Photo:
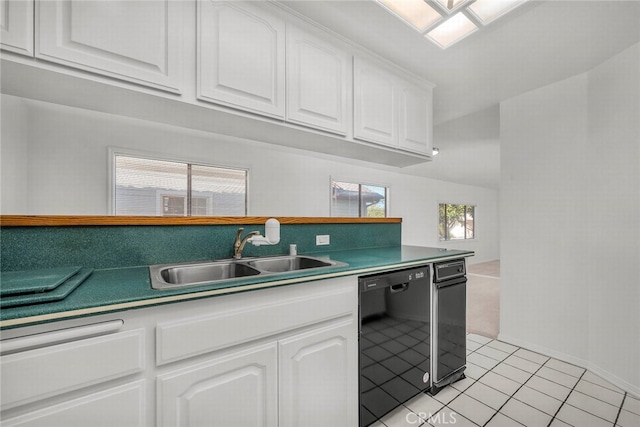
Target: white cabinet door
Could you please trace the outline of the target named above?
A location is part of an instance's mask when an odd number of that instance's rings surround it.
[[[375,65],[356,57],[354,63],[354,138],[385,145],[421,154],[430,155],[432,144],[432,89],[416,85]]]
[[[7,419],[3,418],[2,423],[3,427],[50,427],[54,426],[75,427],[82,427],[90,425],[92,427],[112,427],[116,426],[137,427],[142,427],[146,425],[145,413],[146,409],[145,382],[142,380],[95,393],[88,394],[82,397],[41,409],[13,418]]]
[[[355,57],[354,64],[354,138],[395,147],[398,143],[397,132],[397,110],[395,96],[395,81],[396,77],[376,66],[360,59]]]
[[[347,320],[284,339],[279,341],[280,361],[280,427],[295,427],[354,426],[358,425],[358,371],[357,326],[353,317]]]
[[[197,90],[198,99],[226,105],[247,111],[284,119],[285,69],[285,24],[283,20],[269,13],[264,9],[246,2],[221,2],[209,0],[198,1],[197,50],[198,66],[197,75],[198,79]]]
[[[145,368],[144,349],[144,329],[135,330],[76,340],[1,356],[0,358],[2,410],[11,408],[83,388],[142,372]],[[82,332],[84,328],[76,328]]]
[[[428,91],[404,81],[398,88],[399,114],[399,148],[423,154],[429,154],[432,146],[432,95],[430,90]]]
[[[277,401],[277,343],[270,344],[250,348],[185,368],[158,376],[157,387],[158,400],[157,404],[158,412],[157,425],[169,427],[205,426],[246,427],[278,426]]]
[[[33,0],[0,0],[0,31],[1,49],[30,56],[33,56],[33,45],[34,41],[33,36],[34,29],[33,20]]]
[[[122,0],[101,0],[93,1],[71,0],[63,1],[43,0],[37,2],[36,25],[36,57],[57,63],[176,93],[180,93],[180,52],[182,39],[181,32],[181,2],[166,0],[134,1]]]
[[[290,24],[287,28],[287,121],[300,124],[343,135],[347,134],[348,118],[352,88],[352,58],[349,53],[318,37],[304,31]]]

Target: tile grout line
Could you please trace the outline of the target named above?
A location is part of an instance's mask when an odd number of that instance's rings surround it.
[[[539,367],[534,373],[530,373],[529,377],[514,393],[510,395],[508,400],[501,406],[485,424],[485,425],[489,423],[504,406],[512,399],[514,399],[530,407],[539,411],[541,410],[534,407],[525,402],[523,402],[518,399],[514,397],[517,392],[524,386],[525,386],[527,381],[528,381],[540,371],[542,367],[546,367],[556,372],[565,373],[552,367],[546,366],[549,361],[554,359],[548,356],[542,355],[548,358],[543,364],[542,363]],[[566,403],[569,397],[575,390],[575,389],[580,382],[588,370],[582,367],[583,371],[579,377],[573,377],[578,379],[576,383],[571,387],[570,391],[563,401],[562,400],[560,407],[556,411],[549,423],[547,427],[549,427],[553,422],[553,421],[557,419],[556,417],[564,405],[568,405],[574,407],[573,405]],[[474,381],[478,382],[482,378],[489,372],[492,372],[494,369],[496,367],[502,363],[505,363],[510,366],[514,368],[523,370],[519,368],[511,365],[505,362],[506,358],[493,367],[493,368],[489,369],[476,380]],[[628,393],[624,391],[623,400],[618,409],[618,412],[615,420],[613,423],[614,427],[618,420],[621,413],[623,404],[626,399]],[[497,340],[492,340],[487,343],[483,344],[477,349],[470,353],[474,353],[486,346],[491,342]],[[592,413],[584,410],[580,408],[575,408],[587,413],[593,416],[603,419],[603,418]],[[552,380],[546,379],[555,384],[569,388],[558,382]],[[521,357],[514,354],[518,351],[516,350],[508,354],[511,356]],[[601,399],[588,395],[588,396],[605,403],[609,403]],[[590,383],[588,384],[592,384],[599,385],[589,381],[585,379],[584,381]],[[544,394],[553,398],[554,397],[544,393]],[[467,396],[473,399],[473,397],[468,395]],[[495,374],[502,376],[502,375],[498,373]],[[464,395],[464,392],[459,393]],[[606,389],[609,388],[601,386]],[[522,349],[520,346],[518,349]],[[459,395],[458,396],[451,401],[456,399]],[[514,420],[514,421],[519,423],[518,421]],[[526,373],[527,371],[522,370]],[[484,357],[489,357],[488,355]],[[522,359],[529,360],[524,358]],[[547,379],[542,377],[540,378]],[[512,419],[509,416],[508,418]],[[510,378],[504,377],[508,379]],[[501,390],[496,390],[499,391]],[[607,421],[609,420],[604,420]]]
[[[479,382],[481,378],[483,378],[488,372],[492,372],[494,368],[504,362],[504,360],[500,361],[496,361],[498,362],[495,366],[491,368],[486,370],[486,372],[482,374],[479,378],[474,381],[474,383]],[[500,410],[513,396],[514,395],[510,395],[506,402],[490,417],[484,425],[487,425],[495,416]],[[498,340],[492,339],[488,342],[484,344],[483,344],[475,350],[471,352],[471,354],[476,352],[490,343]],[[479,401],[472,396],[468,395],[465,395],[468,397],[492,409],[492,410],[495,409],[487,405],[483,402]],[[466,388],[465,391],[460,392],[456,397],[449,402],[450,403],[457,399],[460,395],[465,394]],[[521,349],[521,347],[517,347],[517,349],[510,353],[508,353],[510,357],[511,356],[520,349]],[[486,356],[481,353],[479,354],[493,360],[496,360],[488,356]],[[522,384],[522,386],[516,390],[515,394],[524,384]],[[520,424],[517,420],[512,420],[519,424]],[[532,375],[528,378],[530,379],[534,374],[530,374]],[[472,422],[477,425],[479,425],[478,424],[472,421],[470,422]],[[495,374],[498,375],[503,376],[497,373]],[[487,385],[487,387],[494,388]],[[492,349],[493,347],[488,346]],[[507,352],[502,351],[506,354]],[[497,390],[495,390],[499,392],[501,391]],[[510,419],[512,418],[508,417],[506,417]],[[473,341],[476,342],[478,341]],[[503,350],[498,350],[501,351]]]
[[[470,340],[480,345],[481,346],[471,352],[470,354],[472,354],[476,352],[480,349],[488,345],[491,342],[496,340],[492,339],[489,341],[483,344],[473,340],[473,339]],[[447,403],[445,405],[443,402],[443,407],[440,411],[445,408],[447,408],[449,404],[450,404],[463,394],[464,394],[464,391],[460,391],[456,396]],[[468,420],[473,424],[480,427],[477,423],[471,420],[467,417],[466,416],[465,418],[463,414],[460,414],[466,419]],[[486,372],[479,377],[478,379],[474,379],[474,383],[476,382],[490,371],[488,369],[487,372]],[[425,424],[422,424],[424,425],[430,425],[427,420],[425,420]],[[466,396],[472,399],[475,400],[472,396],[468,396],[468,395]],[[449,383],[449,387],[452,387],[451,383],[450,385]],[[465,358],[465,361],[468,356],[468,354]],[[480,403],[484,404],[485,403],[479,402]],[[466,376],[464,377],[469,378],[471,377],[466,377]],[[421,425],[420,427],[422,427],[422,425]],[[489,356],[484,356],[487,357]]]
[[[510,395],[508,399],[503,403],[489,420],[485,423],[485,427],[496,415],[496,414],[500,413],[500,410],[512,399],[514,399],[528,406],[531,406],[526,403],[514,398],[515,394],[517,394],[518,391],[524,387],[526,382],[530,380],[544,365],[545,364],[541,364],[537,370],[533,373],[529,373],[531,374],[527,380],[518,387],[518,389]],[[504,414],[501,414],[504,416],[520,424],[522,424],[520,422],[511,418]],[[508,364],[507,365],[514,367],[512,368],[520,369],[516,367]],[[514,355],[517,350],[510,354],[510,355]],[[493,371],[495,367],[494,365],[494,368],[487,372]],[[494,373],[497,375],[503,376],[498,373]],[[497,366],[505,361],[501,361]],[[522,347],[518,347],[519,350]],[[526,373],[527,371],[522,370]],[[505,378],[509,379],[510,378],[504,377]],[[534,409],[538,409],[533,407],[532,407]],[[520,356],[515,356],[518,357]],[[524,359],[527,360],[529,359]]]
[[[623,398],[623,399],[618,410],[618,412],[614,421],[613,425],[616,426],[620,416],[623,409],[624,404],[627,398],[628,393],[626,392],[625,391]]]
[[[569,398],[579,383],[580,381],[587,371],[586,369],[585,369],[578,379],[578,380],[571,389],[560,406],[552,417],[552,418],[547,427],[550,427],[553,422],[560,411],[565,404],[572,406],[574,406],[567,403],[568,398]],[[564,423],[569,424],[569,423],[562,420],[559,420]],[[577,408],[578,409],[582,410],[583,409]]]

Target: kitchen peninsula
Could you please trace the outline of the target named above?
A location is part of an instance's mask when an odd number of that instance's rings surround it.
[[[300,253],[347,263],[315,272],[311,269],[236,281],[231,285],[201,285],[170,290],[151,289],[148,264],[226,258],[232,253],[233,236],[239,226],[263,232],[264,217],[210,218],[24,217],[2,216],[3,271],[36,270],[75,266],[93,269],[90,275],[63,300],[10,307],[2,310],[2,416],[7,425],[20,425],[30,419],[51,424],[63,419],[82,419],[102,412],[108,421],[125,425],[174,425],[187,416],[195,426],[202,418],[223,423],[231,417],[240,417],[244,426],[260,419],[271,425],[297,425],[302,419],[315,419],[333,425],[356,425],[358,416],[358,301],[357,276],[473,255],[473,252],[401,245],[401,220],[396,218],[278,218],[282,225],[280,245],[245,249],[246,257],[281,255],[295,242]],[[314,246],[316,234],[331,235],[330,246]]]

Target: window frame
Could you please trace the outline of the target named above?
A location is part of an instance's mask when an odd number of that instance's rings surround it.
[[[246,173],[245,184],[245,211],[244,216],[248,216],[250,211],[250,179],[251,175],[248,165],[240,165],[218,164],[211,163],[190,157],[163,153],[140,150],[135,150],[117,147],[108,147],[108,169],[107,184],[109,188],[108,195],[108,209],[109,215],[116,216],[116,187],[115,183],[116,173],[116,156],[122,156],[139,158],[149,160],[172,162],[189,164],[193,165],[242,171]],[[158,203],[162,204],[162,199]],[[207,216],[211,218],[216,216]],[[200,217],[208,217],[206,216],[197,216]],[[165,217],[163,215],[157,217]],[[191,185],[189,182],[189,189]]]
[[[436,220],[437,224],[436,228],[437,232],[437,238],[439,242],[462,242],[475,241],[478,239],[477,232],[476,221],[478,209],[478,205],[475,203],[459,203],[451,202],[439,201],[436,207]],[[439,230],[440,222],[440,205],[448,205],[465,206],[465,210],[472,206],[474,210],[473,213],[473,237],[469,238],[451,239],[441,239]],[[465,228],[465,237],[466,235],[466,226]]]
[[[384,218],[388,218],[391,217],[390,210],[390,200],[391,186],[386,184],[375,184],[371,182],[363,181],[355,179],[343,179],[332,177],[330,177],[329,182],[329,217],[338,217],[333,215],[332,206],[333,208],[333,182],[339,182],[353,184],[359,186],[358,197],[360,201],[361,195],[361,186],[380,187],[385,188],[385,209]],[[373,218],[375,217],[362,216],[360,210],[360,203],[358,204],[359,216],[353,218]]]

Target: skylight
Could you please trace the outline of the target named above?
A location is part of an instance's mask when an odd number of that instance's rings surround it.
[[[466,15],[460,12],[440,24],[426,34],[426,37],[444,49],[479,29]]]
[[[420,32],[423,32],[433,24],[441,19],[441,14],[423,0],[377,0],[388,9]]]
[[[429,40],[443,49],[447,48],[509,12],[529,0],[375,0],[393,14],[422,34]]]

